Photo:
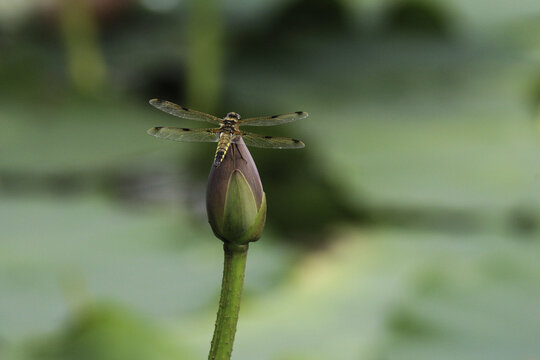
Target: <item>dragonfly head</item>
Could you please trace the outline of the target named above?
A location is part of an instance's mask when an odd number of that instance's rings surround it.
[[[228,114],[227,112],[226,118],[229,119],[240,120],[241,118],[241,117],[238,113],[234,112],[229,112]]]

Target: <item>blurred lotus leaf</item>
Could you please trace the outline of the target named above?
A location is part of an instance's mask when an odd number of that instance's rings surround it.
[[[116,305],[108,304],[92,304],[85,307],[70,318],[67,325],[53,339],[43,340],[31,347],[30,359],[53,360],[122,360],[126,359],[135,360],[166,360],[191,359],[186,349],[178,345],[178,341],[168,337],[165,332],[155,328],[152,324],[146,322],[130,311]]]

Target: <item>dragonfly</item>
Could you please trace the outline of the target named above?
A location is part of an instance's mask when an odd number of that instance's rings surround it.
[[[292,138],[271,136],[242,131],[238,128],[245,126],[269,126],[280,125],[308,117],[308,112],[300,111],[278,115],[242,119],[238,113],[230,112],[223,118],[190,109],[165,100],[153,99],[148,102],[156,108],[167,113],[184,119],[200,121],[220,126],[216,128],[199,128],[195,129],[174,127],[153,127],[146,132],[158,138],[187,142],[218,142],[217,148],[214,159],[214,166],[219,166],[225,157],[228,149],[232,143],[238,143],[242,138],[246,145],[255,147],[279,149],[294,149],[306,147],[302,141]]]

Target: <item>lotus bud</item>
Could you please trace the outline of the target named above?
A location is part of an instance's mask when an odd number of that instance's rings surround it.
[[[209,222],[215,235],[227,244],[244,245],[257,240],[261,237],[266,217],[266,200],[259,174],[253,159],[244,142],[241,140],[237,143],[232,143],[219,166],[212,166],[209,177],[206,197],[207,211]]]

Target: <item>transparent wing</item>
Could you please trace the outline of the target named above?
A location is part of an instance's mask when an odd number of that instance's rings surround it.
[[[309,115],[307,112],[298,111],[296,112],[279,115],[277,115],[262,117],[251,118],[240,120],[238,123],[239,126],[272,126],[279,125],[290,122],[305,118]]]
[[[153,99],[149,101],[150,104],[160,110],[172,115],[186,119],[191,120],[202,121],[207,122],[218,125],[221,124],[220,119],[212,115],[189,109],[168,101],[164,100],[157,99]]]
[[[240,134],[244,141],[246,145],[256,147],[264,148],[285,149],[289,149],[302,148],[306,145],[301,141],[297,139],[281,137],[267,136],[257,134],[248,132],[241,132]],[[239,136],[232,141],[234,142],[238,141]]]
[[[147,129],[147,133],[156,137],[166,139],[177,141],[190,142],[218,142],[220,134],[218,129],[190,129],[186,128],[164,127],[155,127],[148,130]]]

